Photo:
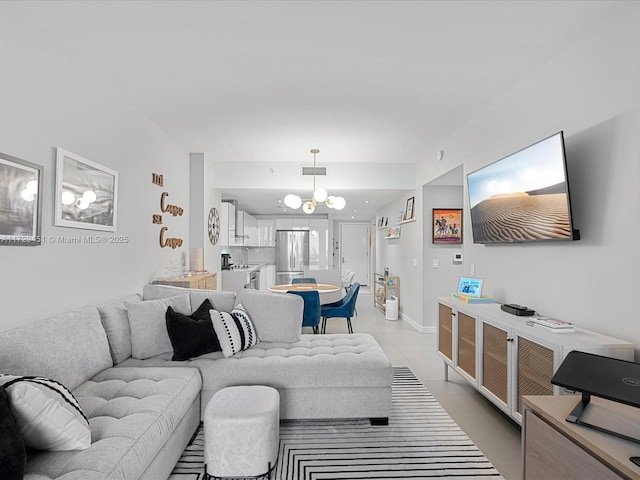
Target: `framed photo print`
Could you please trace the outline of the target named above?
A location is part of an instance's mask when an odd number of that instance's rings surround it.
[[[55,225],[77,228],[110,231],[116,231],[118,173],[115,171],[59,147],[57,151],[56,176]]]
[[[14,245],[33,246],[41,244],[41,223],[42,199],[43,167],[11,156],[0,153],[0,245]]]
[[[432,212],[432,244],[462,244],[463,237],[462,214],[462,209],[434,208]]]
[[[404,216],[403,220],[412,220],[414,217],[414,209],[415,197],[410,197],[407,201],[405,209]]]

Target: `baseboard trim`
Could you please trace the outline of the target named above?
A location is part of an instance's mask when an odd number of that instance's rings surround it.
[[[436,326],[423,326],[404,313],[400,312],[399,316],[403,321],[407,323],[416,330],[421,333],[436,333]]]

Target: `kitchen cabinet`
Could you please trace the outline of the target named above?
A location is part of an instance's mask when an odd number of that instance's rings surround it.
[[[328,219],[309,219],[309,232],[310,230],[309,241],[310,255],[309,262],[310,268],[325,269],[329,268],[328,259],[329,261],[329,248],[328,223]]]
[[[438,302],[438,353],[444,362],[446,380],[449,367],[475,387],[487,398],[517,422],[522,424],[523,395],[559,395],[561,390],[549,382],[569,351],[576,350],[632,361],[634,357],[634,346],[630,343],[578,328],[573,332],[559,333],[549,332],[543,328],[527,325],[527,317],[518,317],[502,311],[499,304],[469,304],[450,297],[439,297]]]
[[[276,268],[275,264],[269,264],[267,265],[266,276],[266,288],[268,289],[275,285],[276,283]]]
[[[258,222],[258,246],[265,247],[275,247],[275,241],[276,221],[272,219],[259,219]]]
[[[275,285],[275,272],[276,272],[274,264],[264,264],[260,266],[259,273],[259,286],[260,290],[268,291],[271,287]]]
[[[276,221],[276,230],[309,230],[309,218],[277,218]]]
[[[233,204],[226,202],[222,202],[220,210],[220,237],[219,241],[221,246],[231,246],[235,245],[236,227],[236,210]]]
[[[276,230],[293,230],[293,218],[278,218],[275,220]]]
[[[235,245],[246,246],[258,246],[258,220],[248,213],[244,211],[240,211],[237,216],[236,235],[236,241]]]
[[[227,291],[233,291],[237,293],[241,292],[245,288],[260,288],[259,281],[260,281],[259,277],[260,265],[250,265],[240,268],[235,268],[231,270],[226,270],[222,271],[222,290]]]
[[[293,229],[296,230],[309,230],[310,228],[310,219],[308,218],[294,218],[293,221]]]

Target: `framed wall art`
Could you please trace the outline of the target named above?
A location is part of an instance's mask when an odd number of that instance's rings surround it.
[[[463,238],[462,213],[462,209],[434,208],[432,212],[432,244],[462,244]]]
[[[410,220],[414,219],[414,209],[415,197],[410,197],[407,201],[403,218],[403,220]]]
[[[5,154],[0,153],[0,245],[14,245],[33,246],[41,244],[41,223],[42,199],[43,167]]]
[[[77,228],[110,231],[116,231],[118,172],[110,169],[64,149],[57,148],[56,177],[55,225]]]

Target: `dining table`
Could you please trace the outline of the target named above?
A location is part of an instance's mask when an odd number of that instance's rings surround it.
[[[285,293],[289,291],[295,291],[300,292],[307,291],[311,291],[315,290],[322,294],[327,293],[332,293],[340,290],[340,286],[330,284],[314,283],[298,283],[294,284],[287,284],[275,285],[269,288],[272,292]]]
[[[340,300],[341,296],[339,292],[341,291],[341,286],[331,284],[315,283],[298,283],[294,284],[283,284],[270,287],[270,291],[279,293],[296,292],[318,291],[320,298],[320,304],[323,305],[338,301]]]

